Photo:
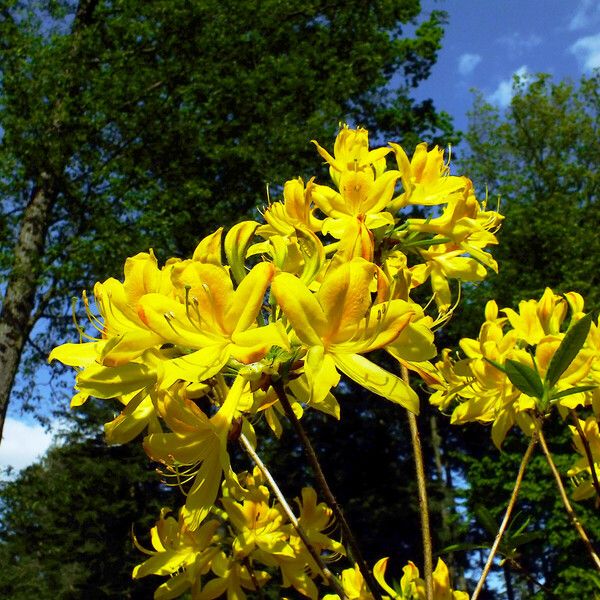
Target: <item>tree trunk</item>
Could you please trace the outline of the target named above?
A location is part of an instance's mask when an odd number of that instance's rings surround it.
[[[61,176],[61,166],[52,170],[48,169],[40,171],[34,167],[32,170],[39,173],[29,200],[23,214],[18,240],[14,249],[14,261],[2,303],[0,315],[0,444],[1,442],[10,396],[24,348],[34,324],[31,317],[36,301],[36,294],[41,273],[41,259],[44,250],[46,234],[49,229],[52,209],[58,193],[57,181]],[[73,40],[70,54],[71,59],[65,67],[68,81],[76,63],[76,58],[79,51],[79,33],[93,22],[93,14],[100,0],[79,0],[76,11],[71,33]],[[66,86],[65,96],[73,97],[80,92],[74,84]],[[67,148],[59,164],[64,168],[69,161],[69,152]],[[53,123],[56,135],[60,135],[61,128],[64,124],[56,119]],[[61,102],[59,99],[53,110],[54,115],[60,114]]]
[[[40,263],[49,222],[49,216],[57,194],[50,176],[44,172],[39,183],[33,190],[29,202],[24,211],[18,239],[14,249],[14,263],[4,296],[0,316],[0,441],[2,436],[10,395],[19,365],[21,355],[33,325],[30,321],[30,316],[33,311],[40,272]]]

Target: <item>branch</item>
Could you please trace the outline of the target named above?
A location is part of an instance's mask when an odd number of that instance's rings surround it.
[[[425,470],[421,442],[416,417],[412,412],[407,409],[407,414],[409,425],[415,465],[419,503],[424,560],[424,578],[426,586],[426,600],[433,600],[433,556],[427,493]],[[408,370],[404,365],[401,366],[402,378],[406,384],[410,385]]]
[[[572,524],[581,538],[590,556],[598,571],[600,571],[600,559],[594,549],[590,540],[575,513],[570,503],[560,476],[546,442],[540,423],[534,415],[533,420],[539,439],[543,451],[551,471],[555,479],[559,492],[562,501],[568,516]]]
[[[367,586],[375,600],[382,600],[377,584],[363,557],[353,533],[339,505],[328,484],[313,447],[303,427],[294,413],[284,388],[283,381],[281,379],[271,382],[276,393],[285,413],[295,430],[303,446],[307,458],[310,463],[318,485],[327,503],[332,509],[347,541],[353,558],[358,566]]]
[[[510,499],[504,517],[494,541],[480,578],[470,600],[477,600],[480,593],[491,568],[494,559],[504,533],[507,527],[511,514],[516,502],[527,464],[528,464],[533,452],[538,436],[534,434],[531,439],[526,451],[522,459]]]

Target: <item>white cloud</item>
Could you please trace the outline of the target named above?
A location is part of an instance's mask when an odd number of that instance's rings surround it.
[[[569,51],[575,55],[581,66],[584,71],[590,71],[596,68],[600,67],[600,33],[595,35],[581,38],[577,40],[574,44],[570,46]]]
[[[503,36],[497,39],[496,42],[506,47],[509,53],[513,57],[520,56],[525,53],[540,45],[543,41],[541,37],[533,33],[526,36],[521,35],[517,32],[513,32],[509,35]]]
[[[479,54],[465,53],[460,56],[458,60],[458,72],[463,76],[469,75],[475,68],[481,62],[482,58]]]
[[[594,24],[600,20],[600,4],[595,0],[581,0],[569,24],[569,30],[574,31],[584,29],[594,25]]]
[[[23,469],[31,464],[45,453],[52,441],[53,434],[46,431],[42,426],[33,424],[27,424],[10,417],[8,417],[5,423],[3,437],[0,444],[0,468],[5,468],[10,466],[17,470]]]
[[[500,81],[496,89],[490,94],[487,97],[488,102],[502,108],[506,108],[511,102],[513,95],[513,81],[515,76],[521,79],[527,79],[529,74],[527,66],[523,65],[513,73],[511,78]]]

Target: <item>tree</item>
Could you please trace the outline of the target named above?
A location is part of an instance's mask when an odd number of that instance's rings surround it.
[[[0,575],[0,592],[2,597],[17,600],[35,597],[43,599],[114,598],[147,598],[152,596],[153,581],[131,582],[131,571],[141,555],[132,543],[132,529],[146,547],[150,546],[146,533],[162,507],[173,502],[169,488],[162,486],[147,462],[139,445],[110,447],[99,436],[81,441],[72,440],[51,449],[42,461],[27,468],[14,479],[0,483],[0,559],[4,567]]]
[[[596,229],[600,176],[598,172],[600,109],[600,73],[584,79],[577,86],[567,81],[555,83],[546,75],[515,80],[513,99],[505,114],[488,104],[479,95],[470,114],[470,125],[466,137],[469,149],[461,165],[482,192],[488,189],[491,201],[498,197],[506,219],[498,234],[499,244],[495,252],[500,268],[498,275],[489,277],[480,288],[486,298],[495,298],[501,306],[514,306],[520,299],[539,297],[547,285],[559,292],[577,290],[595,307],[599,299],[599,276],[595,261],[600,251],[600,243]]]
[[[431,140],[451,138],[451,122],[428,101],[416,105],[408,92],[429,74],[443,35],[444,14],[436,11],[421,19],[419,0],[364,2],[315,1],[267,2],[157,0],[149,3],[99,0],[59,1],[10,0],[3,3],[0,20],[0,128],[0,182],[2,203],[0,268],[3,296],[0,322],[0,432],[20,362],[36,374],[40,359],[71,320],[66,299],[97,280],[116,273],[125,256],[150,248],[171,253],[188,252],[199,237],[223,222],[238,219],[264,200],[265,183],[281,185],[286,178],[303,174],[313,151],[306,139],[330,136],[340,119],[358,121],[379,135],[411,142],[401,135],[409,130]],[[30,377],[19,389],[27,399],[36,393]],[[404,25],[415,27],[412,35],[404,36]]]
[[[483,317],[483,305],[486,300],[495,299],[500,307],[515,307],[524,298],[539,298],[547,285],[557,292],[578,291],[587,299],[587,311],[596,308],[599,300],[597,259],[600,244],[596,230],[600,180],[597,170],[599,147],[598,129],[600,118],[600,75],[596,74],[575,84],[569,81],[553,82],[547,74],[515,80],[513,100],[505,112],[491,106],[479,95],[470,114],[470,125],[466,137],[468,149],[461,166],[484,194],[487,189],[491,202],[498,196],[506,219],[498,234],[499,244],[494,253],[499,265],[499,275],[492,275],[477,288],[466,288],[465,312],[455,320],[463,329],[459,332],[452,325],[446,333],[449,338],[474,337]],[[541,456],[537,456],[528,468],[517,508],[523,511],[519,523],[529,517],[528,532],[543,533],[517,549],[516,562],[505,562],[504,571],[508,598],[592,597],[598,585],[585,571],[589,565],[560,505],[548,468]],[[506,473],[516,474],[524,446],[523,441],[513,433],[500,454],[490,455],[488,436],[472,426],[463,437],[470,519],[476,533],[470,541],[479,543],[490,538],[475,515],[483,505],[498,523],[513,482]],[[565,433],[557,427],[552,436],[554,457],[564,477],[573,460],[572,443]],[[579,503],[575,508],[590,532],[598,531],[597,517],[592,508]]]

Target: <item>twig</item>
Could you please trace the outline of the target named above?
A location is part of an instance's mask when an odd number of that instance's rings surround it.
[[[600,559],[594,549],[588,536],[576,515],[571,505],[562,482],[560,475],[556,467],[548,447],[539,422],[537,418],[533,417],[533,421],[539,438],[540,444],[545,455],[547,461],[555,480],[564,506],[568,516],[572,524],[581,538],[589,554],[597,569],[600,571]]]
[[[316,454],[308,437],[303,427],[296,416],[287,397],[282,380],[271,382],[285,413],[295,430],[302,444],[306,456],[311,466],[318,485],[326,502],[332,509],[337,520],[342,528],[343,534],[349,545],[352,557],[358,566],[367,586],[375,600],[382,600],[377,584],[361,553],[356,540],[339,504],[330,489]]]
[[[247,438],[244,434],[240,434],[239,440],[244,449],[258,467],[269,484],[286,515],[314,560],[320,569],[324,578],[327,582],[336,592],[342,600],[348,600],[340,583],[324,563],[322,559],[310,542],[307,536],[293,512],[289,504],[269,471],[252,446]]]
[[[591,471],[592,481],[599,500],[600,498],[600,482],[599,482],[595,467],[594,460],[589,442],[583,431],[579,422],[579,418],[574,410],[570,410],[570,414],[582,443]]]
[[[489,555],[482,572],[481,576],[470,600],[476,600],[483,588],[483,586],[488,575],[498,548],[509,521],[512,511],[516,502],[525,471],[531,457],[537,441],[537,435],[533,434],[525,453],[522,458],[515,483],[503,520],[497,533]]]
[[[426,600],[433,600],[433,556],[432,546],[425,473],[422,449],[416,417],[411,411],[407,410],[407,415],[408,419],[416,473],[420,515],[424,560],[424,576],[426,591]],[[401,366],[402,378],[406,384],[410,385],[408,370],[404,365]]]
[[[249,574],[254,587],[254,591],[258,593],[259,600],[264,600],[264,594],[262,589],[259,584],[254,571],[251,564],[248,555],[242,561],[247,570]]]

